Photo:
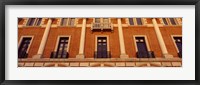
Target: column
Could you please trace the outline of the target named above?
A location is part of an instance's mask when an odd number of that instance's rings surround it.
[[[86,18],[84,18],[82,23],[81,36],[79,50],[79,54],[75,56],[77,57],[75,58],[84,58],[84,50],[85,40],[86,26]]]
[[[174,56],[169,54],[165,45],[165,43],[162,36],[158,25],[155,18],[152,19],[153,24],[156,34],[159,44],[161,48],[162,53],[165,58],[174,58],[172,57]]]
[[[34,59],[40,59],[42,57],[45,46],[48,38],[48,36],[52,22],[52,20],[53,19],[49,18],[44,32],[42,39],[40,44],[39,49],[36,55],[33,56]]]
[[[122,29],[121,18],[118,18],[118,25],[119,39],[120,47],[120,51],[121,55],[120,53],[120,58],[128,58],[130,57],[126,54],[125,49],[124,40],[123,33]]]

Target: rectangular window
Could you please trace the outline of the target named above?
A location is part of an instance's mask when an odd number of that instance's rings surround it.
[[[182,37],[173,37],[174,40],[177,48],[178,48],[178,54],[181,59],[182,57]]]
[[[100,23],[101,22],[100,18],[95,18],[95,23]]]
[[[66,26],[67,24],[67,22],[68,18],[62,18],[61,22],[61,26]]]
[[[134,25],[133,18],[129,18],[129,23],[130,25]]]
[[[168,25],[166,18],[162,18],[164,24],[167,25]]]
[[[38,26],[40,26],[42,19],[43,18],[37,18],[36,21],[35,25]]]
[[[27,24],[27,26],[33,26],[35,21],[35,18],[29,18]]]
[[[68,58],[68,51],[67,53],[68,49],[67,51],[69,42],[69,37],[60,37],[58,44],[57,51],[56,52],[52,52],[51,57],[52,58]]]
[[[43,18],[29,18],[27,22],[27,26],[40,26],[42,19]]]
[[[59,25],[64,26],[75,26],[75,18],[62,18],[61,20],[61,24]]]
[[[27,58],[28,56],[27,50],[28,50],[30,43],[32,38],[23,38],[19,47],[18,52],[18,58]]]
[[[170,21],[172,25],[176,25],[175,19],[173,18],[169,18]]]
[[[137,24],[138,25],[142,25],[142,19],[140,18],[136,18]]]
[[[153,51],[148,51],[145,39],[144,37],[135,37],[137,47],[137,51],[138,50],[136,54],[138,58],[154,58],[155,57]]]
[[[69,18],[69,21],[68,26],[74,26],[75,22],[75,18]]]
[[[97,52],[95,52],[95,58],[110,58],[109,52],[106,50],[108,50],[107,47],[107,37],[98,37],[97,40]]]

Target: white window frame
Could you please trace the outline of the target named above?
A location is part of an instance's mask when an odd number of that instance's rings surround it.
[[[56,52],[58,47],[59,41],[61,37],[68,37],[69,38],[68,43],[68,47],[67,45],[68,49],[67,47],[67,52],[69,52],[70,44],[71,39],[71,35],[59,35],[57,38],[56,44],[54,50],[54,52]]]
[[[31,40],[29,46],[30,47],[28,47],[26,52],[28,53],[33,41],[34,37],[35,36],[29,35],[31,36],[27,35],[28,36],[21,36],[18,44],[18,50],[22,42],[23,38],[31,38]]]
[[[97,47],[98,41],[97,42],[98,38],[99,37],[106,37],[107,39],[107,51],[110,51],[109,39],[109,35],[95,35],[95,51],[97,51]]]
[[[34,22],[32,26],[29,26],[27,25],[30,18],[27,18],[25,25],[25,26],[32,27],[37,27],[36,22],[39,18],[35,18]],[[41,26],[41,25],[44,20],[44,18],[40,18],[42,19],[40,24],[37,26]]]
[[[126,18],[128,22],[129,25],[132,26],[144,26],[145,24],[145,18],[141,18],[142,24],[143,25],[138,25],[136,18],[140,18],[138,17],[134,18],[132,18],[133,20],[134,25],[131,25],[129,19],[130,18]]]
[[[136,37],[144,37],[146,46],[147,46],[147,50],[150,51],[151,51],[150,47],[149,42],[146,35],[133,35],[134,44],[135,46],[136,52],[138,52],[137,44],[136,39]]]
[[[64,26],[61,25],[62,19],[65,19],[63,18],[59,18],[59,26],[62,27],[75,27],[77,24],[77,20],[78,22],[77,18],[73,18],[75,19],[74,21],[74,25],[69,25],[69,20],[70,18],[66,18],[67,20],[66,25]],[[74,17],[70,17],[72,18]]]
[[[177,53],[179,53],[179,52],[178,48],[174,39],[174,37],[182,37],[182,35],[171,35],[171,38],[176,49]],[[183,40],[183,39],[182,38],[182,40]]]
[[[172,24],[169,18],[165,18],[168,24],[169,25],[165,25],[163,19],[164,18],[160,18],[160,22],[165,26],[175,26],[180,25],[180,21],[179,23],[177,18],[175,18],[171,17],[175,20],[176,25],[172,25]]]
[[[103,18],[100,18],[100,23],[105,23],[103,22]],[[111,18],[108,18],[110,24],[111,23]],[[96,18],[93,18],[93,23],[95,23],[95,20]],[[97,17],[98,18],[98,17]],[[105,18],[106,18],[106,17]]]

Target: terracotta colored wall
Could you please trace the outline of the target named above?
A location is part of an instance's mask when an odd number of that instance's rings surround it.
[[[28,27],[24,28],[19,28],[18,31],[18,43],[20,43],[20,40],[21,36],[34,36],[33,40],[32,38],[32,44],[28,46],[30,46],[28,53],[28,58],[30,58],[34,55],[38,53],[37,52],[39,48],[40,43],[44,32],[45,28],[41,28],[31,27]]]
[[[149,43],[150,49],[152,52],[153,50],[156,57],[160,57],[163,55],[162,54],[156,35],[153,27],[135,26],[129,26],[127,27],[123,27],[123,31],[125,47],[126,53],[132,58],[136,58],[136,53],[133,35],[146,35]],[[56,28],[51,28],[47,41],[44,52],[44,56],[45,58],[49,58],[52,51],[54,51],[56,45],[57,39],[59,35],[71,35],[70,45],[69,50],[69,57],[74,59],[77,54],[78,54],[80,42],[81,28],[82,27],[60,27]],[[115,27],[113,32],[92,32],[90,28],[91,27],[87,27],[86,32],[85,48],[84,50],[86,58],[92,58],[94,57],[95,45],[95,36],[98,35],[108,35],[109,37],[109,44],[112,57],[113,58],[119,58],[120,52],[118,29],[119,28]],[[33,35],[34,37],[33,41],[29,50],[29,54],[28,56],[29,58],[36,54],[37,54],[38,49],[44,32],[45,28],[30,27],[27,27],[23,28],[18,28],[18,43],[20,38],[23,35]],[[160,30],[167,48],[168,52],[176,57],[178,57],[177,52],[175,46],[171,37],[171,35],[182,35],[182,27],[180,26],[172,27],[174,26],[167,26],[163,27],[160,27]],[[91,24],[93,22],[93,18],[89,18],[88,20],[87,18],[87,24]],[[113,24],[117,24],[117,18],[112,18],[111,21]],[[151,24],[152,22],[150,18],[148,18],[147,21],[148,24]],[[122,19],[122,23],[125,24],[126,22],[126,18]],[[81,18],[80,17],[78,23],[81,24],[83,19]],[[54,20],[52,24],[56,24],[57,20]],[[21,23],[22,24],[24,20],[20,20],[19,24]],[[45,19],[45,24],[47,23],[48,19]],[[156,19],[159,24],[161,22],[157,19]]]
[[[69,55],[69,58],[75,58],[78,53],[79,49],[80,42],[81,28],[77,28],[73,27],[69,28],[71,27],[60,27],[56,28],[51,28],[50,32],[49,33],[49,34],[45,48],[44,52],[44,56],[45,58],[49,58],[52,51],[54,51],[56,45],[57,39],[59,35],[70,35],[71,37],[71,39],[69,43],[70,44],[69,47],[69,53],[68,51]]]
[[[177,51],[175,47],[175,43],[174,45],[173,40],[171,36],[172,35],[182,35],[182,27],[181,26],[177,27],[173,27],[167,26],[169,27],[164,27],[160,28],[161,33],[163,37],[166,47],[170,55],[171,54],[175,56],[173,57],[178,57]]]
[[[139,27],[139,26],[137,27],[133,27],[135,28],[131,27],[123,28],[124,39],[126,52],[129,56],[130,57],[132,58],[136,58],[136,47],[134,43],[135,42],[133,36],[136,35],[146,35],[147,39],[149,43],[150,50],[153,51],[154,51],[155,56],[157,57],[161,57],[161,49],[160,49],[158,41],[155,33],[154,28]]]

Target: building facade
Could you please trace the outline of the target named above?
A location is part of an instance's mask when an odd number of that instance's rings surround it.
[[[102,17],[94,18],[75,18],[72,17],[68,18],[18,18],[18,66],[21,67],[181,67],[182,65],[182,18],[133,18],[106,18]]]

